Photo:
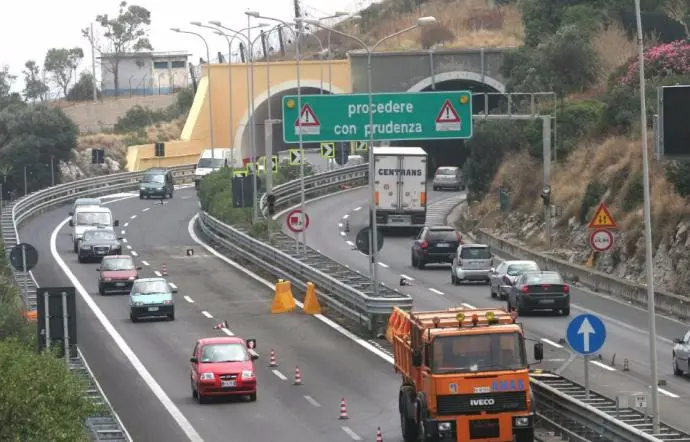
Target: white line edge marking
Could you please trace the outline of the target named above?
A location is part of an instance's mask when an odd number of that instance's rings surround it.
[[[148,261],[144,260],[142,260],[141,263],[146,266],[150,266],[150,263]]]
[[[195,301],[190,297],[186,295],[183,298],[189,303],[195,303]]]
[[[287,379],[287,377],[278,370],[277,369],[273,369],[272,371],[274,375],[278,377],[280,379],[284,381],[288,380]]]
[[[378,265],[384,268],[388,268],[390,267],[386,264],[381,262],[378,262]]]
[[[155,269],[153,273],[158,277],[161,277],[162,275],[162,273],[160,271],[156,270]]]
[[[138,257],[138,253],[136,251],[132,250],[131,249],[131,254],[136,257],[137,255]]]
[[[588,361],[592,364],[597,366],[608,371],[616,371],[616,369],[605,364],[599,361],[593,360]]]
[[[315,399],[308,395],[305,395],[304,398],[311,404],[315,407],[321,407],[321,406]]]
[[[549,339],[545,338],[541,338],[541,340],[542,342],[547,344],[556,348],[563,348],[563,346]]]
[[[346,426],[341,426],[342,430],[347,434],[354,440],[356,441],[360,441],[362,440],[361,437],[350,428]]]
[[[52,257],[71,282],[81,297],[91,310],[118,347],[153,393],[191,441],[203,442],[203,439],[190,422],[173,402],[160,385],[147,369],[141,361],[86,290],[61,257],[57,249],[57,236],[60,230],[66,225],[70,218],[67,218],[58,224],[51,234],[50,241],[50,249]]]
[[[662,388],[658,388],[658,391],[663,394],[669,397],[674,398],[679,398],[680,396],[676,394]]]
[[[405,279],[410,281],[414,281],[414,278],[411,277],[407,275],[403,274],[400,275],[400,276]]]
[[[137,217],[136,213],[135,215],[133,215],[129,218],[131,219],[135,219]]]
[[[203,310],[202,309],[201,314],[206,317],[210,319],[213,318],[213,315],[208,312],[209,311]]]
[[[429,292],[430,291],[437,294],[442,295],[444,295],[444,292],[442,292],[434,288],[429,288]]]
[[[142,211],[142,212],[146,212],[151,209],[150,208],[150,207],[146,207],[148,208],[144,208]]]
[[[461,303],[462,306],[469,309],[476,309],[476,307],[470,304],[466,303]]]

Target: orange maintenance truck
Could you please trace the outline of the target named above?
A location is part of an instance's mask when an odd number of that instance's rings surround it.
[[[530,386],[524,334],[521,325],[516,323],[517,316],[500,309],[471,309],[453,308],[445,310],[407,313],[395,307],[389,322],[386,336],[393,346],[395,371],[403,376],[399,394],[399,409],[404,442],[422,441],[429,442],[532,442],[534,438],[534,401]],[[534,346],[534,358],[540,362],[543,358],[543,343],[537,342]]]

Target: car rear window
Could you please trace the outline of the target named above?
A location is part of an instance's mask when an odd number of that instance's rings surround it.
[[[463,247],[461,251],[460,257],[463,259],[481,259],[483,260],[492,258],[489,249],[486,247]]]
[[[436,175],[455,175],[457,169],[448,167],[442,167],[438,169],[437,168]]]
[[[527,271],[538,271],[539,269],[537,265],[532,263],[524,263],[520,264],[514,264],[509,266],[506,273],[511,276],[515,276],[523,273]]]
[[[563,281],[559,274],[555,273],[550,273],[546,274],[531,274],[525,276],[525,284],[531,285],[548,284],[563,284]]]
[[[456,241],[457,243],[458,239],[457,234],[453,230],[449,231],[430,231],[429,236],[429,241],[445,241],[449,242]]]

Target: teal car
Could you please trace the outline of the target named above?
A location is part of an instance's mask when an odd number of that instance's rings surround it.
[[[142,278],[135,281],[132,287],[129,297],[130,318],[132,322],[137,322],[141,319],[146,318],[166,318],[171,321],[175,319],[175,307],[173,295],[176,291],[169,284],[165,278],[156,277],[152,278]]]

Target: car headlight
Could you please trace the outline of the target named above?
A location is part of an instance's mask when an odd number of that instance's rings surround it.
[[[211,372],[200,373],[200,380],[204,381],[205,380],[213,380],[214,378],[214,374]]]
[[[80,245],[80,249],[85,250],[89,250],[91,247],[87,245],[81,244]]]
[[[254,372],[251,370],[243,370],[241,373],[241,378],[242,380],[246,380],[253,379],[254,377]]]
[[[137,306],[143,306],[143,302],[135,302],[134,305]]]
[[[450,431],[452,428],[452,426],[450,422],[439,422],[438,425],[438,431]]]
[[[106,282],[111,282],[112,280],[112,278],[103,278],[103,281]]]
[[[134,280],[137,279],[133,276],[130,276],[128,279],[128,280],[132,281],[130,280]]]
[[[525,427],[529,426],[529,417],[514,417],[513,421],[514,427]]]

